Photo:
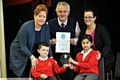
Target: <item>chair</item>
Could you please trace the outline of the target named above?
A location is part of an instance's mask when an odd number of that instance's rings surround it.
[[[113,76],[112,71],[111,69],[107,74],[107,80],[113,80]]]
[[[104,58],[101,58],[99,61],[98,67],[99,71],[99,73],[98,80],[105,80],[105,76],[104,63]]]
[[[115,72],[115,80],[120,80],[120,52],[118,52],[117,55],[116,65]]]
[[[57,80],[62,80],[58,74],[56,76]]]

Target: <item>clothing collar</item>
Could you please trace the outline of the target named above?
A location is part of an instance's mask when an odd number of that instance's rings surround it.
[[[60,21],[58,17],[58,23],[61,27],[61,25],[63,22]],[[69,18],[67,18],[64,23],[65,26],[67,25],[68,19]]]
[[[43,61],[47,60],[48,58],[49,57],[43,58],[39,57],[40,60]]]
[[[93,48],[89,49],[88,51],[84,53],[84,50],[81,51],[81,54],[89,54],[89,53],[92,49]]]

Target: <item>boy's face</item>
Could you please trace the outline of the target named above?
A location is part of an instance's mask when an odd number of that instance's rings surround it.
[[[86,39],[82,40],[82,43],[81,43],[84,50],[86,50],[86,51],[90,49],[92,44],[88,39]]]
[[[37,50],[40,55],[40,57],[44,58],[48,56],[49,51],[49,47],[43,46],[41,46],[41,48]]]

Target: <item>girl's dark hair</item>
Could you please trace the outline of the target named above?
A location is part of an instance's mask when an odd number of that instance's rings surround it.
[[[49,47],[49,44],[45,42],[40,42],[38,45],[38,49],[39,49],[43,46]]]
[[[91,35],[87,34],[85,34],[82,39],[82,40],[87,39],[92,43],[92,39]]]

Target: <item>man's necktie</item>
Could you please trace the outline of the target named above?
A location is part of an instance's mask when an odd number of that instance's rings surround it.
[[[62,28],[64,28],[64,23],[61,24]]]

